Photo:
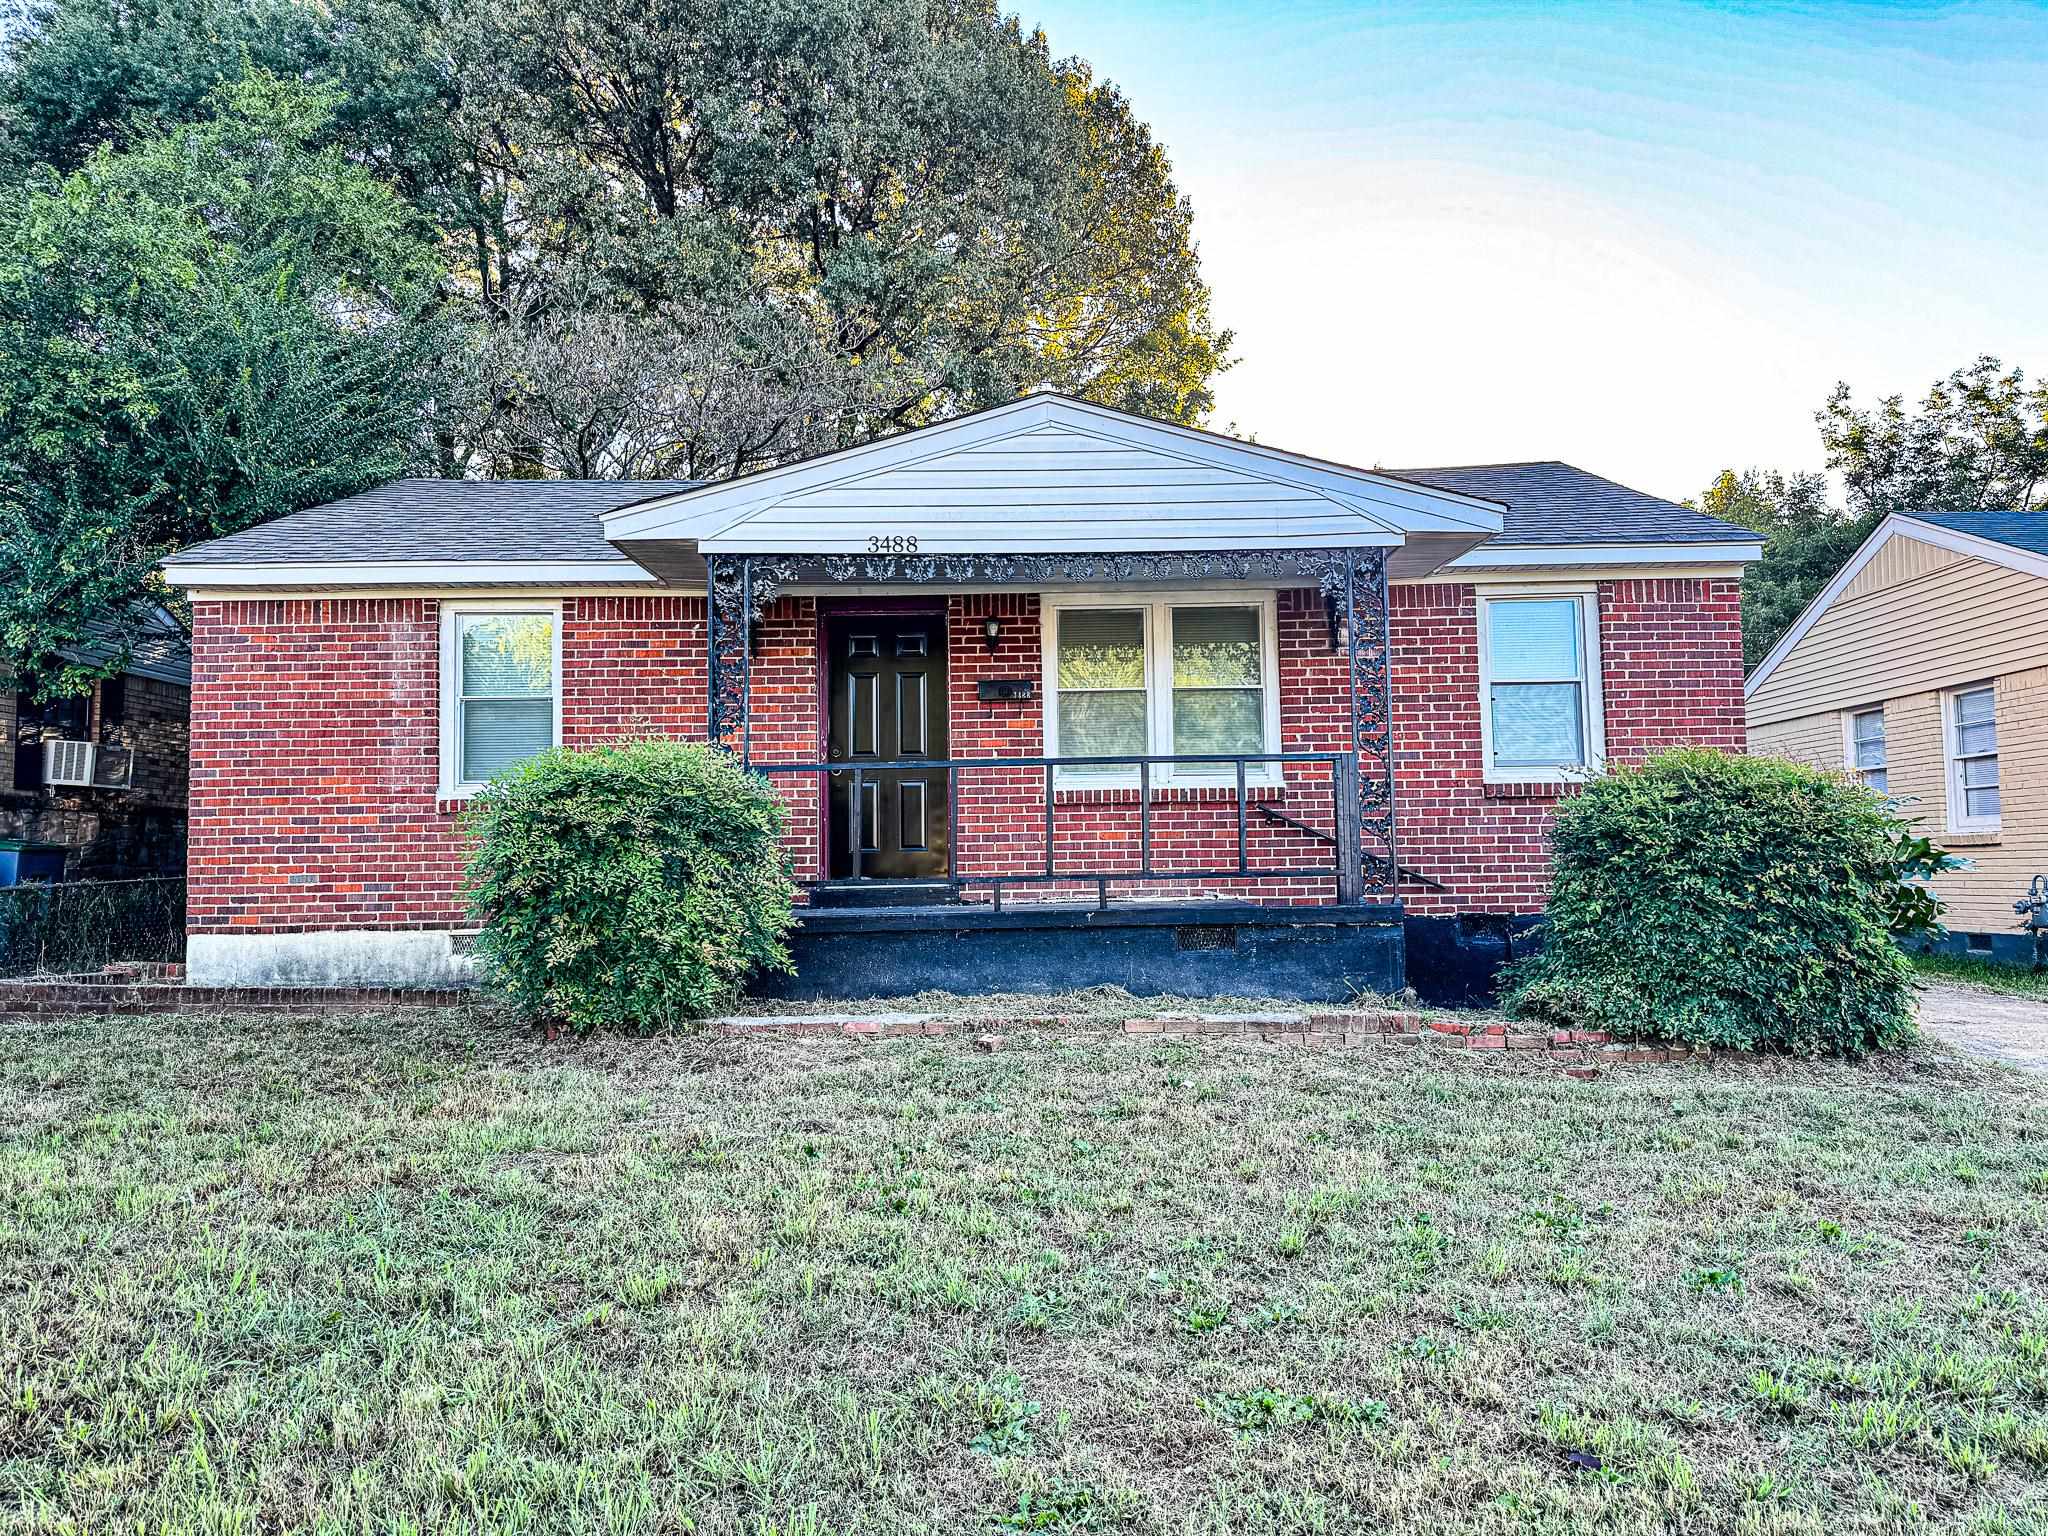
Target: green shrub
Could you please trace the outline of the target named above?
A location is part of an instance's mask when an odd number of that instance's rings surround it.
[[[781,842],[785,814],[765,783],[717,748],[669,740],[645,739],[589,750],[555,749],[533,758],[477,795],[464,820],[476,843],[468,865],[471,912],[483,924],[478,949],[487,973],[525,1015],[585,1032],[602,1027],[649,1031],[704,1017],[728,1002],[756,969],[787,970],[793,891]]]
[[[1859,1054],[1912,1038],[1911,966],[1887,932],[1889,898],[1899,881],[1898,818],[1875,794],[1845,779],[1778,760],[1687,749],[1603,774],[1560,810],[1553,838],[1553,883],[1544,948],[1511,968],[1506,1001],[1513,1013],[1558,1024],[1723,1047],[1775,1046],[1800,1055]]]

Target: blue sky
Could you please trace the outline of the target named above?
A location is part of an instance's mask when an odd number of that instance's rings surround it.
[[[1903,389],[1909,396],[1984,351],[2048,372],[2048,6],[1252,4],[1169,0],[1012,0],[1061,55],[1079,54],[1123,88],[1166,146],[1191,200],[1219,321],[1237,330],[1242,364],[1220,382],[1218,418],[1279,447],[1388,466],[1560,457],[1668,497],[1695,494],[1722,465],[1820,468],[1812,415],[1838,378],[1866,398]]]

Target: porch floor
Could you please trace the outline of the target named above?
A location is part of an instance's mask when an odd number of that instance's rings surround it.
[[[966,995],[1108,985],[1139,993],[1220,996],[1258,995],[1303,1001],[1344,1002],[1363,994],[1392,995],[1406,985],[1403,910],[1399,901],[1281,907],[1231,899],[1155,899],[1113,902],[1033,900],[997,908],[985,901],[802,909],[790,941],[795,974],[761,979],[756,992],[779,998],[839,998],[943,991]]]

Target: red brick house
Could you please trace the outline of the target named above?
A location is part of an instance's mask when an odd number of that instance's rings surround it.
[[[1400,984],[1405,936],[1416,983],[1444,992],[1458,956],[1541,911],[1549,816],[1558,797],[1596,765],[1682,743],[1743,745],[1739,584],[1755,535],[1557,462],[1368,472],[1040,394],[985,413],[727,483],[403,481],[181,553],[166,571],[193,599],[190,968],[201,981],[442,981],[465,970],[460,806],[483,780],[532,751],[649,731],[724,742],[767,775],[791,809],[790,853],[807,899],[792,988],[853,994],[1106,980],[1187,990],[1327,994]]]

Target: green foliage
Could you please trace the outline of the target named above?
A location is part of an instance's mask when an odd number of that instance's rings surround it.
[[[1940,874],[1970,868],[1970,861],[1947,851],[1903,821],[1895,824],[1892,847],[1895,882],[1880,893],[1888,929],[1899,940],[1933,938],[1946,931],[1940,921],[1947,904],[1932,890],[1932,881]]]
[[[984,0],[192,0],[52,0],[0,62],[0,254],[6,377],[0,380],[0,469],[28,488],[7,500],[7,660],[66,689],[85,681],[59,663],[74,611],[133,612],[151,597],[140,577],[162,552],[420,467],[444,475],[724,478],[1005,401],[1042,384],[1168,420],[1202,421],[1232,341],[1212,320],[1186,203],[1162,148],[1119,91]],[[133,269],[91,256],[100,248],[142,258]]]
[[[1872,408],[1857,407],[1847,384],[1839,384],[1817,416],[1828,467],[1842,476],[1851,514],[1861,518],[1916,511],[2031,511],[2048,501],[2048,382],[2029,385],[2021,368],[2006,369],[1998,358],[1986,355],[1933,385],[1914,410],[1898,394],[1884,397]]]
[[[1763,558],[1744,571],[1742,616],[1745,666],[1753,670],[1794,622],[1803,608],[1846,562],[1876,525],[1876,517],[1852,517],[1827,504],[1825,478],[1816,474],[1783,475],[1751,469],[1740,473],[1725,469],[1699,500],[1700,510],[1755,530],[1765,541]]]
[[[1856,406],[1848,384],[1838,384],[1816,417],[1828,469],[1840,474],[1847,498],[1846,510],[1829,505],[1822,475],[1725,469],[1698,499],[1700,510],[1752,529],[1765,536],[1764,557],[1744,574],[1743,613],[1745,665],[1753,670],[1886,515],[1932,511],[2032,511],[2048,505],[2048,383],[2028,384],[2024,372],[1987,355],[1933,385],[1914,410],[1895,394],[1868,408]]]
[[[209,121],[148,138],[119,153],[103,146],[66,178],[45,170],[0,205],[0,661],[44,693],[80,691],[95,673],[69,659],[87,622],[143,611],[169,598],[151,572],[164,554],[390,478],[405,468],[436,385],[443,334],[430,318],[439,271],[420,221],[381,184],[335,149],[314,147],[330,103],[294,84],[252,75],[221,90]]]
[[[784,936],[792,922],[793,891],[781,845],[785,813],[765,783],[717,748],[665,739],[646,739],[589,750],[554,749],[529,760],[477,796],[464,819],[476,841],[469,863],[471,911],[483,926],[477,949],[490,974],[524,1015],[584,1032],[600,1028],[647,1032],[704,1017],[732,1000],[752,972],[789,968]]]
[[[1685,748],[1601,775],[1561,809],[1553,837],[1553,885],[1545,947],[1514,966],[1507,1002],[1517,1015],[1565,1025],[1721,1047],[1776,1047],[1801,1055],[1861,1054],[1912,1039],[1911,967],[1887,932],[1889,892],[1898,884],[1897,818],[1884,802],[1860,785],[1792,763]]]

